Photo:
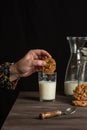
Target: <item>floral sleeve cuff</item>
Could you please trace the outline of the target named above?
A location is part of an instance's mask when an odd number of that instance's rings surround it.
[[[9,68],[12,63],[6,62],[5,63],[0,65],[0,87],[2,88],[9,89],[13,89],[13,91],[16,87],[18,82],[18,80],[12,81],[11,83],[10,78],[10,73]]]

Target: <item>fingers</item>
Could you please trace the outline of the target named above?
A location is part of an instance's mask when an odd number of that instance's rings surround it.
[[[35,66],[39,66],[37,67],[41,66],[45,66],[46,64],[46,62],[42,60],[37,60],[33,62],[34,67]]]
[[[33,51],[39,56],[43,56],[52,57],[46,50],[40,49],[34,49],[36,50],[31,50]]]

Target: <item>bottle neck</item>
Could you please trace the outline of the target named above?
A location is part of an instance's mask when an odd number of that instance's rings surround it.
[[[81,53],[79,49],[77,51],[77,60],[80,60],[81,58]]]
[[[71,53],[77,53],[77,50],[83,48],[81,47],[85,47],[84,46],[87,41],[87,37],[75,37],[67,36],[67,39],[69,43],[70,47]]]

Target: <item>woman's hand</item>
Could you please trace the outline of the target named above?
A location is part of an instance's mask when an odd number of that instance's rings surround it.
[[[45,66],[46,64],[46,62],[42,60],[46,57],[51,57],[51,55],[46,51],[42,49],[33,49],[35,50],[30,50],[24,57],[15,63],[10,66],[10,80],[13,81],[21,77],[26,77],[30,75],[35,72],[39,71],[41,66]]]

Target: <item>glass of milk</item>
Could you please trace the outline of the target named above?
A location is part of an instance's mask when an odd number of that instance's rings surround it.
[[[38,72],[38,76],[39,90],[40,101],[55,101],[56,95],[56,90],[57,76],[57,72],[55,72],[51,74],[46,74],[42,72]]]

